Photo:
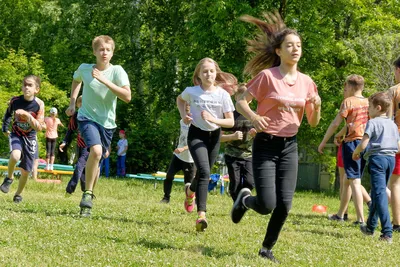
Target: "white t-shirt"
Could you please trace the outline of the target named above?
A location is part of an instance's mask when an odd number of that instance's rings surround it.
[[[179,142],[177,148],[181,148],[185,146],[187,146],[187,138],[190,125],[191,124],[186,125],[183,121],[184,120],[180,120],[180,131]],[[188,163],[192,163],[194,162],[189,150],[188,149],[178,154],[174,152],[174,155],[180,159],[181,160]]]
[[[183,91],[181,95],[182,99],[189,103],[190,107],[190,112],[192,115],[192,124],[197,127],[205,131],[213,131],[221,127],[217,125],[208,121],[203,120],[201,116],[201,112],[205,110],[207,111],[216,118],[220,119],[224,119],[224,113],[231,112],[235,111],[233,103],[229,94],[225,90],[218,86],[217,85],[216,90],[212,91],[205,91],[199,86],[192,87],[188,87]]]
[[[117,154],[120,156],[124,156],[126,155],[126,151],[124,154],[120,154],[126,149],[124,148],[128,147],[128,143],[127,139],[120,139],[117,144],[118,148],[118,150]]]

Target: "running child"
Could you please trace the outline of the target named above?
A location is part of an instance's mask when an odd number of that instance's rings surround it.
[[[193,87],[187,87],[177,98],[177,104],[181,118],[185,124],[191,123],[188,134],[188,146],[197,169],[197,173],[191,184],[187,183],[185,186],[185,197],[184,206],[187,212],[192,212],[194,208],[194,201],[196,196],[197,209],[198,215],[196,222],[196,231],[204,231],[208,226],[208,222],[206,218],[208,189],[210,173],[218,154],[220,146],[220,141],[221,127],[230,128],[234,125],[233,113],[234,109],[232,101],[228,92],[218,85],[222,85],[228,90],[237,85],[237,79],[231,74],[222,72],[217,62],[210,58],[203,58],[196,66],[193,76]],[[190,106],[190,110],[191,114],[187,114],[185,106],[187,102]]]
[[[248,50],[255,54],[250,61],[246,64],[244,72],[254,77],[247,85],[248,91],[236,102],[236,107],[240,113],[253,123],[257,133],[253,141],[252,157],[256,196],[252,196],[249,188],[244,188],[240,191],[231,211],[231,218],[234,223],[239,223],[247,210],[251,209],[262,215],[272,214],[269,221],[265,237],[261,248],[258,253],[262,257],[278,263],[271,250],[276,243],[291,208],[297,180],[298,166],[298,148],[296,136],[305,112],[310,127],[318,126],[320,118],[321,99],[318,94],[316,85],[310,77],[298,71],[298,63],[302,55],[302,42],[300,36],[295,30],[287,28],[278,13],[268,13],[264,15],[268,22],[249,16],[243,16],[242,20],[257,25],[261,31],[254,40],[248,42]],[[257,113],[252,111],[249,104],[253,99],[257,101]]]
[[[29,173],[33,170],[34,162],[38,155],[36,133],[46,128],[44,121],[44,102],[35,96],[40,92],[40,77],[33,75],[28,75],[23,80],[22,90],[23,95],[12,98],[7,109],[3,119],[2,131],[5,136],[9,137],[10,143],[10,148],[11,152],[8,164],[8,173],[0,187],[0,190],[4,193],[8,193],[14,180],[14,173],[16,164],[20,159],[21,176],[18,184],[18,188],[13,198],[14,203],[18,203],[22,201],[22,193],[27,181]],[[13,122],[11,130],[8,128],[13,118]]]
[[[112,38],[103,34],[93,39],[92,43],[93,53],[96,58],[96,64],[81,64],[74,74],[73,79],[71,93],[70,104],[66,112],[67,116],[72,116],[75,112],[76,101],[83,82],[82,105],[77,114],[79,130],[90,152],[87,162],[85,172],[86,179],[85,188],[80,204],[82,216],[90,216],[92,207],[93,191],[98,177],[100,160],[105,154],[111,142],[116,126],[115,120],[117,99],[118,98],[127,103],[131,101],[131,91],[128,76],[124,69],[119,65],[112,65],[110,62],[113,56],[115,44]]]

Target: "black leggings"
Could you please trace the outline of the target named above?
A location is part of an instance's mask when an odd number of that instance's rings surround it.
[[[270,249],[275,245],[292,205],[292,201],[296,186],[298,169],[298,150],[296,137],[287,138],[277,137],[264,133],[258,133],[253,142],[253,168],[255,185],[257,196],[251,196],[245,199],[245,205],[259,213],[265,215],[272,212],[271,218],[268,224],[267,231],[263,243],[263,247]]]
[[[164,198],[170,199],[170,193],[171,195],[173,181],[176,173],[182,170],[184,173],[184,183],[191,183],[196,173],[196,168],[194,163],[190,163],[183,161],[180,159],[174,154],[173,156],[166,175],[166,179],[164,181]]]
[[[46,158],[49,158],[55,156],[55,152],[56,142],[57,138],[46,138]]]
[[[225,162],[228,170],[229,178],[229,192],[234,202],[237,198],[238,194],[242,188],[247,188],[251,190],[254,188],[254,182],[252,164],[252,158],[239,158],[230,156],[225,154]]]
[[[214,164],[219,152],[220,144],[220,129],[213,131],[204,131],[198,128],[192,124],[189,129],[188,136],[188,145],[190,152],[192,156],[197,169],[196,177],[194,178],[192,183],[190,187],[190,190],[196,193],[196,202],[198,211],[206,211],[206,205],[208,193],[208,186],[212,167]]]

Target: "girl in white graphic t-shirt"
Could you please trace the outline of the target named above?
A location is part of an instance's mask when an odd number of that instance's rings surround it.
[[[185,186],[185,192],[186,196],[184,204],[186,211],[190,213],[194,208],[194,201],[196,197],[198,216],[196,223],[196,231],[204,231],[208,225],[206,218],[206,206],[208,191],[208,187],[210,172],[218,154],[220,145],[220,127],[231,128],[234,124],[233,114],[234,108],[230,95],[227,91],[232,91],[237,85],[237,81],[236,77],[229,73],[222,72],[217,63],[210,58],[204,58],[198,64],[195,69],[193,76],[194,87],[187,87],[177,99],[177,105],[182,119],[186,124],[191,123],[188,134],[188,147],[197,168],[197,173],[191,184],[187,183]],[[186,112],[185,107],[186,101],[190,106],[190,113]]]

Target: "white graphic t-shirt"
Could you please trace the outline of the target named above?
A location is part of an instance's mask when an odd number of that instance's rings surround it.
[[[234,106],[230,96],[225,90],[217,86],[216,90],[212,91],[205,91],[199,86],[195,86],[193,87],[188,87],[183,91],[181,95],[182,99],[190,104],[190,111],[192,115],[192,124],[197,127],[205,131],[213,131],[220,128],[218,125],[202,119],[201,114],[203,110],[207,111],[216,118],[220,119],[224,119],[224,113],[235,111]]]

